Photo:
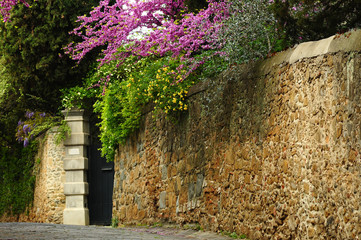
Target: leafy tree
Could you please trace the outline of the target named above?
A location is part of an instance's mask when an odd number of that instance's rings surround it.
[[[278,24],[278,28],[285,31],[287,40],[291,43],[313,40],[317,40],[328,37],[339,32],[344,32],[353,28],[361,27],[361,0],[304,0],[300,1],[296,0],[272,0],[269,2],[273,2],[272,9],[273,12]]]
[[[275,25],[275,19],[269,8],[269,0],[246,0],[240,1],[236,0],[232,0],[230,8],[230,17],[224,24],[221,32],[220,33],[220,38],[225,40],[225,45],[223,49],[227,54],[226,55],[230,64],[263,58],[272,50],[276,48],[277,42],[276,32]]]
[[[76,85],[84,75],[87,70],[87,62],[75,68],[75,63],[67,57],[61,57],[62,48],[74,37],[69,37],[68,32],[75,27],[75,21],[77,16],[89,11],[96,0],[91,1],[69,0],[61,1],[39,0],[33,2],[30,7],[20,4],[15,5],[11,12],[11,20],[0,24],[0,52],[4,59],[4,65],[10,77],[9,82],[17,91],[18,97],[21,97],[22,105],[29,109],[35,109],[52,112],[56,112],[60,102],[60,93],[58,89]]]
[[[207,1],[205,0],[185,0],[185,6],[187,6],[190,12],[196,12],[207,7],[208,5]]]
[[[61,1],[43,0],[32,1],[29,7],[16,1],[8,0],[1,0],[0,5],[0,13],[5,21],[0,21],[0,54],[1,58],[0,67],[0,86],[5,87],[5,91],[0,92],[0,210],[0,215],[5,211],[16,213],[23,211],[25,206],[31,201],[34,178],[32,174],[32,168],[34,161],[34,155],[36,151],[35,142],[25,149],[21,143],[16,141],[15,135],[19,119],[24,117],[24,113],[28,109],[54,113],[58,111],[61,96],[60,89],[66,87],[73,86],[80,82],[82,77],[86,74],[90,58],[77,67],[75,62],[67,57],[60,57],[63,47],[76,37],[69,37],[68,32],[74,28],[77,16],[89,12],[93,4],[98,2],[94,0],[87,1],[73,0],[65,0]]]

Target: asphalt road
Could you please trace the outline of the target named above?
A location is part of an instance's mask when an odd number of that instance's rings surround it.
[[[55,224],[31,223],[0,223],[0,240],[12,240],[16,239],[27,240],[60,239],[106,239],[113,240],[111,239],[141,240],[151,240],[155,239],[160,240],[183,240],[187,239],[202,240],[229,240],[231,238],[218,235],[211,232],[204,232],[192,230],[186,230],[171,228],[154,227],[150,228],[141,227],[129,228],[130,227],[122,228],[114,228],[99,226],[79,226]]]

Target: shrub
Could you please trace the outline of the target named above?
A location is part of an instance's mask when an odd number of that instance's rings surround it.
[[[275,26],[275,19],[269,8],[269,0],[246,0],[240,1],[232,0],[230,8],[230,16],[223,26],[219,39],[224,39],[225,45],[223,49],[225,52],[230,64],[244,62],[251,60],[259,59],[264,57],[273,50],[275,50],[281,42],[277,42],[277,32]]]

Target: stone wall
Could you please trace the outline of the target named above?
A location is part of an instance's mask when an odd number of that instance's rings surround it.
[[[124,146],[120,146],[115,161],[115,178],[113,198],[113,218],[117,218],[123,223],[153,223],[157,222],[200,223],[203,228],[214,231],[223,230],[245,234],[252,239],[355,239],[361,235],[361,161],[360,157],[361,145],[361,34],[359,30],[347,37],[338,36],[312,43],[306,43],[261,63],[238,66],[216,78],[195,86],[189,94],[189,111],[176,121],[170,121],[164,118],[155,121],[150,113],[145,114],[141,129],[129,139]]]
[[[63,187],[65,180],[65,173],[63,165],[63,159],[65,155],[65,150],[63,144],[56,145],[55,141],[56,133],[56,129],[48,131],[44,144],[40,144],[39,156],[40,162],[36,173],[36,182],[34,196],[34,204],[32,214],[30,214],[30,218],[36,219],[37,222],[54,223],[63,224],[63,211],[65,207],[65,197]]]
[[[65,173],[63,165],[63,160],[65,153],[65,147],[61,144],[57,146],[55,142],[56,132],[56,128],[48,130],[47,134],[39,139],[40,140],[38,153],[35,159],[35,164],[34,175],[36,175],[36,181],[35,185],[33,206],[29,209],[28,214],[22,214],[19,216],[3,216],[0,220],[5,221],[33,222],[54,223],[63,224],[63,211],[65,207],[65,197],[63,189],[63,185],[65,181]]]

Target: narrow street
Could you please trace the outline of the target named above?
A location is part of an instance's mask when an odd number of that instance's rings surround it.
[[[13,240],[17,239],[26,240],[63,239],[106,239],[113,240],[111,239],[141,240],[150,240],[154,239],[161,240],[183,240],[187,239],[202,240],[206,240],[210,239],[215,240],[226,240],[232,238],[221,236],[211,232],[204,232],[192,230],[185,230],[170,228],[153,227],[151,228],[140,227],[132,228],[128,227],[124,228],[115,228],[100,226],[79,226],[54,224],[32,223],[0,223],[0,240]]]

